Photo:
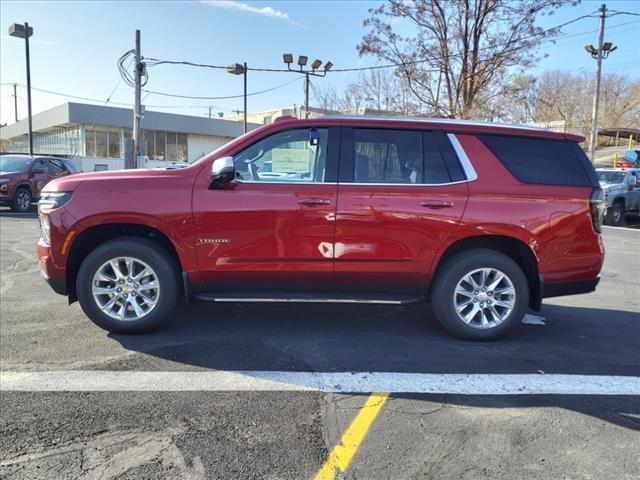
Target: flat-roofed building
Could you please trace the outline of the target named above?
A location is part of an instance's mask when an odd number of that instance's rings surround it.
[[[125,151],[131,140],[132,109],[69,102],[32,116],[34,154],[63,155],[73,159],[82,171],[111,170],[124,168]],[[142,133],[141,152],[148,157],[147,167],[165,166],[169,163],[192,161],[210,152],[243,133],[243,122],[212,118],[191,116],[160,112],[146,111],[141,122]],[[3,141],[3,150],[13,153],[28,153],[28,123],[25,119],[0,129],[0,137]],[[257,128],[257,124],[249,124],[248,129]]]

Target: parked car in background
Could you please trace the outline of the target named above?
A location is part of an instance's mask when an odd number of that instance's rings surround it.
[[[604,223],[607,225],[620,226],[625,224],[627,217],[640,214],[640,168],[628,168],[622,169],[600,168],[596,170],[599,182],[604,191],[605,201],[605,212]]]
[[[87,316],[98,325],[113,332],[131,333],[152,330],[172,318],[179,301],[196,299],[217,302],[319,302],[400,304],[429,301],[437,318],[450,333],[466,339],[491,340],[518,326],[528,308],[540,309],[543,298],[592,292],[597,286],[605,252],[600,233],[603,197],[595,170],[579,146],[582,137],[530,128],[447,120],[342,117],[299,120],[288,117],[245,134],[185,168],[89,173],[55,180],[46,186],[39,205],[42,234],[37,249],[43,275],[55,291],[79,302]]]
[[[53,179],[73,174],[79,173],[79,170],[71,160],[54,157],[19,155],[0,155],[0,205],[9,206],[16,212],[25,212],[29,210],[33,201],[39,200],[41,191],[46,184]]]

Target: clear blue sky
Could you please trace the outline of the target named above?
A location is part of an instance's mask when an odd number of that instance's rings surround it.
[[[360,58],[355,48],[365,31],[362,25],[368,9],[379,5],[381,1],[250,1],[235,3],[150,1],[134,2],[117,1],[21,2],[3,0],[0,4],[0,62],[1,98],[0,123],[13,123],[12,87],[4,83],[26,83],[23,41],[6,35],[10,23],[28,21],[35,29],[31,44],[32,86],[68,94],[105,100],[118,84],[110,102],[132,103],[133,89],[122,83],[115,64],[119,56],[134,45],[135,28],[142,30],[142,50],[144,56],[224,65],[245,61],[253,67],[283,67],[281,53],[289,52],[332,61],[337,69],[376,64],[375,58]],[[222,96],[242,93],[242,79],[221,71],[180,66],[159,66],[149,69],[149,89],[194,96]],[[594,71],[594,62],[583,49],[585,44],[597,42],[598,19],[589,18],[566,27],[560,40],[554,45],[546,43],[540,51],[549,55],[539,63],[535,70],[562,69]],[[624,70],[635,78],[640,77],[640,17],[621,15],[608,19],[606,40],[618,45],[618,49],[604,64],[604,71]],[[206,116],[208,104],[229,116],[231,110],[242,108],[242,100],[183,100],[150,95],[143,102],[149,109]],[[249,112],[303,103],[302,80],[283,88],[249,99]],[[540,25],[546,28],[592,12],[598,8],[601,2],[584,1],[581,5],[562,9],[552,16],[540,18]],[[296,79],[292,74],[250,72],[249,92],[262,90]],[[38,92],[33,93],[33,110],[38,112],[67,101],[65,97]],[[640,1],[608,0],[609,9],[640,12]],[[318,82],[332,82],[341,85],[357,78],[354,73],[335,73]],[[26,90],[18,87],[20,118],[26,116]],[[155,106],[177,106],[181,108],[159,108]]]

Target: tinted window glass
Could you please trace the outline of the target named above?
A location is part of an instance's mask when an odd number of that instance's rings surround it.
[[[480,135],[481,139],[515,178],[526,183],[585,186],[591,186],[592,182],[583,165],[583,163],[574,150],[573,142],[558,140],[522,137],[494,135]]]
[[[282,182],[293,181],[324,182],[328,142],[328,128],[305,128],[278,132],[255,143],[238,154],[234,158],[237,177],[241,180],[250,181]]]
[[[68,171],[72,173],[79,173],[79,170],[77,166],[70,160],[66,160],[64,159],[60,161],[65,165],[65,166]]]
[[[64,173],[65,171],[64,167],[58,162],[53,160],[49,160],[48,163],[50,173],[57,175]]]
[[[447,167],[445,163],[445,159],[442,151],[440,147],[440,142],[437,135],[433,132],[424,132],[423,137],[423,147],[425,171],[425,178],[424,182],[427,184],[438,184],[451,182],[451,178]]]
[[[43,170],[45,173],[47,170],[47,168],[44,161],[42,160],[38,160],[34,162],[32,167],[32,171],[37,170]]]
[[[387,183],[410,184],[422,183],[423,163],[422,157],[421,136],[420,132],[406,130],[354,129],[354,145],[355,173],[354,178],[356,183]]]
[[[456,182],[466,180],[466,176],[463,170],[457,155],[447,136],[444,132],[434,132],[434,135],[438,138],[443,157],[452,182]]]

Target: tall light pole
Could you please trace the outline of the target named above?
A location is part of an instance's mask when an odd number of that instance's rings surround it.
[[[597,142],[598,128],[598,116],[602,67],[602,60],[607,58],[617,47],[614,47],[611,42],[604,42],[604,38],[606,11],[606,4],[602,4],[600,10],[600,26],[599,33],[598,48],[595,48],[592,44],[585,46],[585,50],[597,61],[595,88],[592,115],[590,146],[591,163],[595,163],[595,151]]]
[[[247,66],[246,62],[242,64],[237,63],[227,66],[227,72],[237,75],[243,74],[244,92],[243,96],[244,100],[244,106],[243,110],[244,114],[243,129],[243,133],[247,133]]]
[[[322,72],[317,71],[323,63],[317,59],[312,62],[311,66],[311,70],[304,69],[308,60],[307,56],[300,55],[298,58],[298,69],[292,69],[291,65],[293,62],[293,55],[289,53],[286,53],[282,55],[284,63],[287,64],[288,71],[295,73],[301,73],[305,75],[305,83],[304,87],[305,93],[305,118],[309,118],[309,98],[310,76],[324,77],[329,72],[333,65],[330,61],[326,63]]]
[[[33,143],[32,120],[31,93],[30,68],[30,61],[29,38],[33,33],[33,28],[29,26],[27,22],[20,24],[15,23],[9,27],[9,35],[15,37],[25,39],[26,67],[27,83],[28,120],[29,155],[33,156]]]

